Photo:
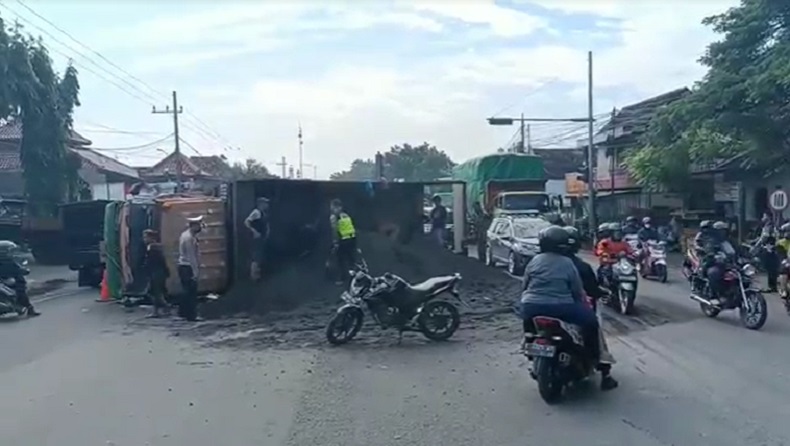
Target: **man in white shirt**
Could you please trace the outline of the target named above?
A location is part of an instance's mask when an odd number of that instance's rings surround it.
[[[179,254],[177,264],[178,270],[178,274],[183,290],[183,296],[179,303],[179,316],[189,321],[198,321],[197,308],[197,301],[199,270],[200,265],[198,240],[197,235],[202,230],[203,224],[203,216],[197,217],[187,218],[188,228],[180,235],[179,242]]]

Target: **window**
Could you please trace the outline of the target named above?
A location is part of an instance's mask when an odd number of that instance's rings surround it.
[[[497,235],[502,236],[508,236],[512,235],[511,225],[509,221],[503,221],[497,229]]]

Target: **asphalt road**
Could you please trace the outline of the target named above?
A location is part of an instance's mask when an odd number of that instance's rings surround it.
[[[635,322],[610,315],[610,347],[619,362],[614,370],[622,385],[611,393],[600,393],[593,384],[573,391],[562,405],[549,407],[540,399],[522,357],[516,355],[518,332],[516,320],[466,322],[456,341],[432,345],[415,335],[406,337],[401,345],[361,342],[340,348],[325,347],[249,349],[242,345],[209,348],[195,340],[188,325],[145,326],[136,322],[144,312],[125,313],[118,305],[93,303],[95,291],[64,295],[41,303],[42,318],[0,323],[4,344],[0,366],[0,430],[4,444],[45,445],[179,445],[290,446],[316,444],[327,446],[432,444],[460,446],[549,444],[554,445],[790,445],[787,402],[790,391],[789,318],[773,296],[768,322],[761,332],[742,329],[734,314],[707,320],[687,295],[684,285],[673,272],[672,284],[642,283]]]

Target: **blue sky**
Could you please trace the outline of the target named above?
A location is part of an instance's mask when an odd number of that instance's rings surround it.
[[[60,1],[2,0],[0,17],[18,21],[44,38],[60,68],[71,58],[80,71],[82,107],[77,112],[76,127],[99,147],[133,165],[150,165],[173,147],[172,122],[167,116],[151,114],[151,106],[164,107],[175,89],[184,108],[181,130],[188,154],[223,154],[233,160],[254,156],[279,173],[276,163],[283,155],[291,165],[298,161],[297,127],[303,125],[305,163],[317,166],[319,178],[344,168],[356,157],[368,157],[395,144],[430,141],[459,161],[491,151],[510,142],[517,128],[488,127],[484,118],[496,114],[501,116],[582,117],[586,115],[587,50],[594,51],[594,106],[596,115],[678,87],[692,85],[705,71],[695,62],[715,35],[699,23],[703,17],[726,10],[736,1],[508,0],[354,2],[272,1],[244,2]],[[583,124],[532,124],[534,146],[571,145],[585,133]],[[69,34],[70,38],[34,14],[33,10]],[[162,142],[137,149],[123,149],[158,141]]]

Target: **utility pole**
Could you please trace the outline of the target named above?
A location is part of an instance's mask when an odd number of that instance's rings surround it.
[[[180,148],[179,128],[178,119],[179,114],[183,113],[183,107],[178,106],[176,90],[172,94],[172,111],[169,106],[166,106],[164,110],[157,110],[155,106],[151,109],[153,114],[172,114],[173,118],[174,128],[175,150],[174,149],[176,168],[176,186],[175,191],[176,193],[180,191],[182,182],[182,166]]]
[[[526,124],[526,137],[527,151],[528,155],[533,153],[531,143],[531,131],[530,124]]]
[[[289,166],[289,177],[290,179],[294,179],[294,166]]]
[[[588,51],[588,149],[587,154],[589,210],[589,230],[594,234],[597,228],[596,207],[596,181],[594,164],[596,157],[594,144],[593,91],[593,58],[592,51]]]
[[[286,177],[286,167],[287,169],[286,157],[284,156],[281,158],[281,162],[276,164],[277,165],[281,167],[282,173],[282,178],[285,179]]]
[[[611,151],[610,164],[610,194],[613,198],[615,189],[615,170],[619,164],[618,162],[617,149],[610,147]],[[613,141],[616,135],[615,132],[615,126],[616,108],[613,108],[611,115],[610,122],[610,128],[609,135]]]
[[[299,157],[299,162],[298,177],[302,179],[303,173],[303,147],[302,130],[301,125],[299,122],[298,135]]]
[[[519,153],[524,153],[525,151],[525,124],[524,115],[522,112],[520,122],[520,140]]]

